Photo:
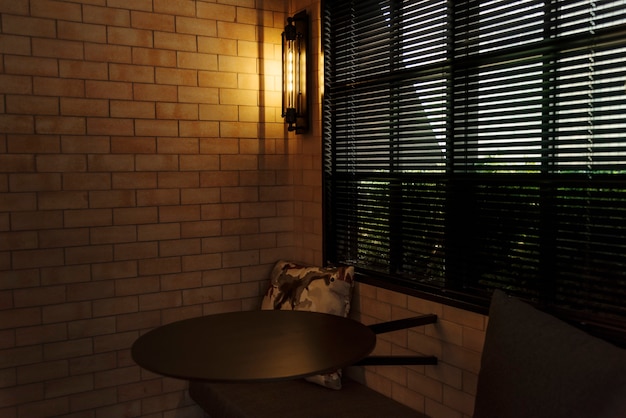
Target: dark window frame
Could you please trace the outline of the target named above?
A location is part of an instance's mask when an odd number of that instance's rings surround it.
[[[601,57],[626,47],[626,16],[614,25],[600,26],[590,35],[583,18],[570,18],[570,34],[553,23],[565,15],[568,0],[528,1],[545,24],[539,28],[531,14],[517,16],[519,25],[530,28],[510,31],[520,45],[507,45],[485,30],[493,51],[474,39],[484,34],[475,22],[499,19],[500,12],[494,9],[479,18],[479,1],[347,1],[323,3],[323,39],[325,59],[325,81],[323,115],[324,252],[328,262],[354,264],[361,281],[485,314],[492,290],[501,288],[570,321],[587,324],[590,331],[625,345],[626,310],[611,306],[626,288],[626,256],[626,180],[626,139],[609,139],[626,124],[625,107],[605,105],[600,100],[622,100],[618,92],[607,98],[601,88],[590,84],[590,115],[589,130],[595,159],[587,162],[576,129],[578,119],[567,120],[568,112],[581,113],[580,97],[566,79],[587,70],[598,77],[598,86],[611,86],[611,80],[602,78],[602,71],[626,70],[626,63]],[[528,155],[517,155],[518,149],[499,142],[497,119],[516,118],[522,105],[509,111],[485,92],[489,89],[511,95],[539,112],[524,114],[504,133]],[[602,275],[602,263],[608,262],[607,279],[591,278],[589,286],[612,288],[578,295],[589,284],[574,274],[581,266],[578,257],[587,257],[589,266],[582,275]],[[598,60],[579,70],[586,53],[598,50]],[[489,252],[505,246],[490,266]],[[601,121],[614,116],[619,127]],[[573,248],[587,241],[588,249]],[[439,35],[424,35],[426,29]],[[604,299],[592,303],[597,294]]]

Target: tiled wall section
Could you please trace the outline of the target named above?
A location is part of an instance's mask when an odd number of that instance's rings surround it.
[[[373,366],[350,368],[347,373],[357,379],[365,382],[371,387],[433,418],[468,418],[472,417],[477,379],[487,320],[485,316],[414,297],[358,283],[355,290],[351,316],[367,324],[377,323],[431,313],[438,315],[438,323],[379,335],[374,354],[383,355],[434,355],[438,357],[438,364],[425,366]]]
[[[130,345],[142,332],[171,321],[215,312],[256,308],[272,263],[284,257],[321,262],[320,147],[313,134],[298,138],[287,134],[280,115],[280,37],[290,4],[281,0],[0,0],[0,417],[181,417],[201,415],[185,396],[185,382],[164,379],[141,370],[130,358]]]

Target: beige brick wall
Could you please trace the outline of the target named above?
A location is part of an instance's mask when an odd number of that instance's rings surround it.
[[[358,282],[355,292],[351,316],[366,324],[377,323],[431,313],[438,316],[438,323],[379,335],[374,354],[381,355],[435,355],[438,359],[438,365],[412,366],[370,366],[348,368],[347,374],[365,383],[369,386],[433,418],[468,418],[472,416],[477,379],[487,320],[486,316],[365,284]]]
[[[130,345],[143,332],[174,320],[227,311],[257,308],[271,265],[283,257],[322,265],[321,120],[319,78],[319,0],[0,0],[0,417],[201,417],[201,413],[185,395],[185,382],[158,376],[140,369],[130,358]],[[438,325],[382,337],[377,352],[435,351],[443,360],[437,368],[367,368],[364,377],[371,386],[433,416],[461,417],[469,414],[484,323],[483,317],[362,285],[355,298],[355,314],[367,323],[435,309],[442,318]],[[313,101],[311,133],[299,136],[286,133],[280,114],[280,36],[287,15],[305,8],[310,10],[313,24]]]
[[[36,417],[201,416],[185,395],[185,383],[147,373],[131,362],[129,346],[144,331],[178,319],[231,310],[256,309],[271,265],[281,256],[319,262],[321,225],[311,230],[311,213],[300,209],[320,195],[320,180],[303,177],[298,167],[319,158],[319,137],[287,135],[280,113],[280,37],[290,4],[282,0],[0,0],[0,417]],[[300,190],[316,190],[304,195]]]

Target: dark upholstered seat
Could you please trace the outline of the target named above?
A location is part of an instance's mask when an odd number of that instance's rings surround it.
[[[517,299],[496,291],[493,295],[478,381],[474,418],[611,418],[626,417],[626,351],[588,334]]]
[[[333,390],[300,380],[285,381],[265,383],[216,383],[190,382],[189,392],[193,400],[198,404],[213,418],[352,418],[425,418],[425,416],[377,392],[350,379],[344,377],[342,390]]]

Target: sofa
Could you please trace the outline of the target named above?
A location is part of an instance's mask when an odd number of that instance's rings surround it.
[[[626,418],[626,350],[594,337],[497,289],[492,296],[476,391],[474,418]],[[315,378],[263,383],[217,383],[198,381],[190,382],[189,391],[191,398],[212,418],[285,418],[295,416],[299,418],[422,418],[426,416],[355,381],[340,374]],[[298,298],[286,303],[280,291],[280,282],[274,279],[265,300],[267,309],[278,306],[298,307],[307,290],[290,292]],[[340,272],[340,288],[348,292],[352,272],[348,270]],[[278,263],[273,274],[274,278],[297,266]],[[341,297],[345,304],[349,305],[349,298]],[[296,275],[306,275],[306,268]],[[343,309],[338,314],[347,314],[347,309]],[[309,305],[316,305],[316,301],[309,301]]]
[[[353,380],[343,377],[341,390],[334,390],[299,379],[286,381],[259,383],[213,383],[197,381],[190,382],[189,392],[192,399],[212,418],[353,418],[426,418],[426,416]]]
[[[591,335],[496,289],[492,297],[476,392],[474,418],[615,418],[626,417],[626,351]]]
[[[244,383],[222,383],[198,381],[190,381],[189,390],[191,398],[212,418],[279,418],[283,417],[314,418],[344,417],[373,418],[424,418],[424,415],[342,374],[342,369],[301,379],[283,381]],[[261,304],[261,309],[304,310],[342,316],[349,314],[354,282],[354,268],[349,266],[329,267],[319,267],[281,259],[275,265],[270,274],[269,286]],[[435,314],[369,326],[376,334],[436,322]],[[413,364],[436,364],[437,359],[431,356],[390,358],[385,356],[367,358],[367,364],[397,364],[397,361]]]

